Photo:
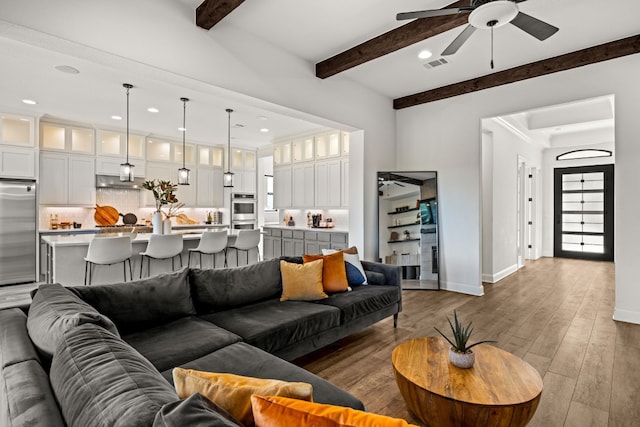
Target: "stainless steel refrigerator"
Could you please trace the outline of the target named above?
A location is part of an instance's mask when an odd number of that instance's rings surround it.
[[[18,180],[0,179],[0,285],[35,282],[36,276],[36,254],[37,246],[36,217],[37,213],[36,196],[36,182],[29,180]]]

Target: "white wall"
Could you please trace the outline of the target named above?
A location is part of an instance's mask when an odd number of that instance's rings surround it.
[[[637,242],[640,238],[640,229],[635,221],[640,207],[640,197],[637,190],[637,169],[640,164],[640,146],[637,142],[640,131],[640,122],[637,118],[640,95],[640,81],[637,76],[640,65],[640,54],[626,57],[574,69],[397,111],[398,159],[396,167],[400,169],[437,170],[439,175],[443,280],[445,287],[482,293],[481,272],[481,159],[480,119],[577,100],[611,94],[615,94],[616,127],[615,131],[616,167],[615,259],[616,267],[616,300],[615,319],[640,323],[640,288],[637,284],[640,273],[640,265],[637,261]]]
[[[336,122],[361,131],[361,140],[352,140],[351,153],[358,161],[350,178],[350,187],[358,190],[360,194],[353,192],[353,211],[363,215],[360,220],[350,219],[350,226],[358,226],[354,231],[354,242],[364,247],[364,258],[373,259],[377,242],[376,227],[376,170],[391,170],[395,164],[395,118],[391,100],[340,75],[322,80],[315,77],[314,64],[302,60],[264,41],[234,27],[224,20],[208,32],[194,25],[194,9],[188,3],[171,0],[114,0],[102,2],[70,0],[26,0],[18,2],[0,2],[0,35],[115,67],[134,76],[141,74],[163,80],[170,74],[173,79],[178,77],[194,87],[209,86],[213,94],[221,88],[283,107],[283,111],[298,111],[301,118],[323,124],[318,118],[326,120],[326,126],[336,127]]]
[[[517,238],[518,220],[517,207],[519,202],[518,197],[518,167],[519,159],[524,159],[528,167],[542,168],[542,147],[530,143],[490,119],[484,119],[483,124],[483,132],[485,136],[482,143],[483,171],[484,191],[489,191],[488,198],[482,193],[483,207],[483,251],[482,255],[483,263],[483,280],[493,283],[516,271],[518,267]],[[492,245],[488,247],[487,236]],[[484,157],[491,157],[490,161]],[[489,153],[484,153],[485,148]],[[490,167],[491,171],[485,170]],[[489,214],[489,218],[484,217]]]
[[[554,169],[559,168],[585,166],[589,165],[610,164],[615,163],[615,145],[613,141],[604,141],[600,143],[567,148],[568,147],[552,148],[546,149],[543,154],[543,171],[542,175],[543,187],[543,228],[545,231],[543,234],[542,255],[552,257],[554,254],[554,237],[553,233],[554,227]],[[585,148],[610,150],[614,153],[613,157],[589,159],[556,161],[556,157],[564,152]],[[618,172],[614,172],[614,180],[617,173]],[[619,197],[615,193],[614,197]]]

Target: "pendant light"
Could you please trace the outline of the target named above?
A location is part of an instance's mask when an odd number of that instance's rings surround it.
[[[124,82],[123,86],[126,90],[126,152],[126,162],[120,165],[120,181],[127,182],[133,182],[134,172],[134,165],[129,163],[129,93],[131,88],[133,88],[133,85]]]
[[[179,98],[183,103],[183,124],[182,128],[183,136],[183,148],[182,152],[183,162],[183,167],[178,170],[178,185],[190,185],[190,170],[185,167],[186,151],[185,136],[186,138],[186,103],[190,100],[187,98]]]
[[[230,125],[232,109],[225,109],[228,114],[228,144],[227,153],[228,157],[227,162],[227,171],[223,175],[223,186],[226,188],[233,188],[233,172],[231,172],[230,167],[231,163],[230,162]]]

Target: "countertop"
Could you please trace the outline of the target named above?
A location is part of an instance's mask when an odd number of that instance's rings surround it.
[[[105,227],[83,228],[78,229],[58,229],[54,230],[48,229],[40,229],[39,232],[41,236],[50,235],[60,235],[83,234],[91,234],[100,233]],[[228,229],[230,225],[224,224],[206,224],[203,223],[199,224],[184,224],[172,225],[172,229],[177,230],[186,230],[210,228],[213,229]],[[117,227],[113,229],[116,233],[118,229]]]
[[[45,235],[41,237],[42,241],[53,247],[74,246],[87,246],[92,239],[96,238],[96,234],[78,234],[74,235]],[[202,233],[185,230],[183,231],[175,231],[174,234],[182,234],[184,240],[200,240]],[[147,243],[152,233],[139,233],[132,242],[133,244],[138,243]],[[109,233],[110,237],[130,235],[128,233]],[[230,233],[229,238],[229,243],[235,242],[236,235]],[[108,236],[105,234],[101,234],[101,236]]]
[[[310,228],[306,226],[288,226],[282,225],[278,223],[271,224],[264,224],[262,228],[271,228],[287,230],[307,231],[320,232],[348,233],[348,230],[335,227],[331,228]]]

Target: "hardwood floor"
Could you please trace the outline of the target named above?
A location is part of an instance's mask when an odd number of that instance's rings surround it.
[[[544,386],[540,404],[529,426],[640,426],[640,335],[640,325],[612,321],[614,305],[614,263],[549,258],[528,262],[525,268],[495,284],[485,284],[485,296],[477,297],[443,291],[403,291],[403,310],[396,330],[391,319],[384,320],[361,333],[350,336],[328,347],[297,360],[297,364],[347,390],[362,400],[369,411],[405,419],[416,424],[420,424],[408,411],[396,385],[391,362],[391,352],[397,344],[411,338],[437,334],[432,327],[445,328],[447,317],[456,309],[463,322],[473,321],[475,329],[472,340],[488,339],[497,340],[496,345],[521,357],[537,369],[543,379]]]

